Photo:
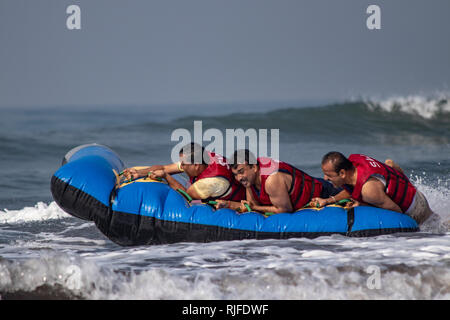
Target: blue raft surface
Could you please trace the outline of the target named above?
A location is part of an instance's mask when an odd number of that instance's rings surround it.
[[[282,213],[267,217],[255,212],[240,214],[230,209],[214,210],[211,206],[204,204],[191,205],[182,195],[164,183],[148,179],[140,179],[133,182],[119,185],[117,174],[126,168],[117,154],[107,147],[95,144],[78,146],[67,153],[63,161],[63,165],[56,171],[51,180],[51,190],[56,203],[64,210],[74,216],[85,220],[94,221],[99,230],[111,240],[121,245],[141,245],[183,242],[203,242],[248,239],[284,239],[296,237],[312,238],[325,235],[338,234],[349,236],[372,236],[402,232],[414,232],[419,230],[417,223],[407,215],[374,207],[362,206],[347,210],[338,206],[329,206],[319,209],[303,209],[293,213]]]

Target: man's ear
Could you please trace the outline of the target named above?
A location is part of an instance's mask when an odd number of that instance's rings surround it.
[[[343,169],[342,168],[339,172],[339,176],[342,178],[345,178],[346,176],[346,171]]]

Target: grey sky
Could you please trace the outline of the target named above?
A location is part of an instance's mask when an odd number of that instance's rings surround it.
[[[126,105],[133,104],[143,105],[264,101],[295,101],[341,99],[357,96],[379,96],[417,94],[449,89],[450,80],[450,0],[419,1],[407,0],[386,1],[342,0],[162,0],[124,1],[0,0],[0,106]],[[381,6],[381,30],[370,31],[366,27],[366,9],[371,3]],[[66,25],[66,7],[74,3],[81,7],[81,30],[67,30]]]

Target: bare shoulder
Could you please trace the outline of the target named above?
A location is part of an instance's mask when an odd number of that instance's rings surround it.
[[[266,191],[269,193],[277,193],[285,188],[288,184],[286,180],[286,175],[280,172],[275,172],[277,173],[272,174],[267,178],[266,183]]]
[[[364,201],[369,202],[367,203],[377,202],[386,196],[384,189],[384,185],[382,182],[375,178],[369,178],[363,186],[362,185],[361,193]]]
[[[371,177],[363,184],[362,188],[362,192],[367,191],[371,191],[371,192],[379,190],[384,192],[384,188],[385,188],[384,184],[379,180],[375,178]]]

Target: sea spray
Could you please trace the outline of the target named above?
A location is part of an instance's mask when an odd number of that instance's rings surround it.
[[[0,211],[0,224],[22,223],[25,222],[40,221],[56,219],[67,218],[71,217],[71,216],[58,207],[56,203],[52,202],[48,204],[40,201],[33,207],[26,207],[20,210],[11,210],[5,209],[4,211]]]

